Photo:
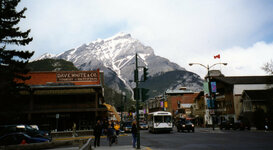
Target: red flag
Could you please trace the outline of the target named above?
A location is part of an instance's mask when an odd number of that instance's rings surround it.
[[[219,54],[215,56],[214,55],[214,59],[219,58],[220,60],[220,54]]]

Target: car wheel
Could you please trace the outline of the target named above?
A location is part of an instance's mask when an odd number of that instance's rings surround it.
[[[192,132],[195,132],[194,128],[193,130],[192,128]]]

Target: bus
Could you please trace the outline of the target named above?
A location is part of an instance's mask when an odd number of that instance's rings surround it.
[[[162,131],[168,132],[172,131],[173,124],[172,121],[172,114],[170,112],[160,111],[156,111],[158,112],[153,112],[148,114],[148,119],[147,117],[148,122],[148,126],[149,132],[153,132],[154,133]]]

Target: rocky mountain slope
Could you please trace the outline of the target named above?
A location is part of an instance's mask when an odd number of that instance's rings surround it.
[[[131,90],[134,86],[133,77],[134,79],[135,59],[135,54],[137,53],[139,57],[139,66],[145,66],[149,68],[148,73],[149,71],[150,80],[149,85],[159,85],[158,81],[152,79],[155,77],[166,76],[171,72],[172,76],[171,78],[176,80],[171,82],[166,78],[162,77],[166,80],[161,82],[161,84],[168,86],[163,89],[174,89],[178,88],[182,86],[187,87],[195,91],[201,90],[202,86],[202,80],[197,74],[191,73],[186,70],[175,63],[171,62],[167,59],[154,54],[154,50],[152,48],[141,43],[139,40],[132,38],[130,34],[119,33],[112,37],[105,39],[99,39],[88,44],[84,44],[77,48],[74,48],[57,55],[47,54],[41,56],[37,59],[51,58],[58,59],[63,59],[72,62],[78,69],[83,70],[95,70],[98,68],[104,71],[105,77],[105,83],[110,87],[120,91],[127,89]],[[157,90],[156,87],[152,87],[156,89],[149,89],[152,91]],[[168,82],[167,84],[164,82]]]

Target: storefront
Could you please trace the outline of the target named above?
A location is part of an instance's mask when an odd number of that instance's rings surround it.
[[[29,124],[36,124],[45,129],[54,130],[56,129],[60,131],[71,130],[73,123],[77,123],[77,130],[90,129],[94,126],[96,119],[103,119],[107,117],[107,108],[101,104],[104,102],[103,77],[103,73],[98,70],[94,71],[52,72],[31,72],[27,75],[32,77],[31,79],[24,82],[31,87],[28,89],[22,89],[21,92],[22,98],[23,116],[19,121]]]

